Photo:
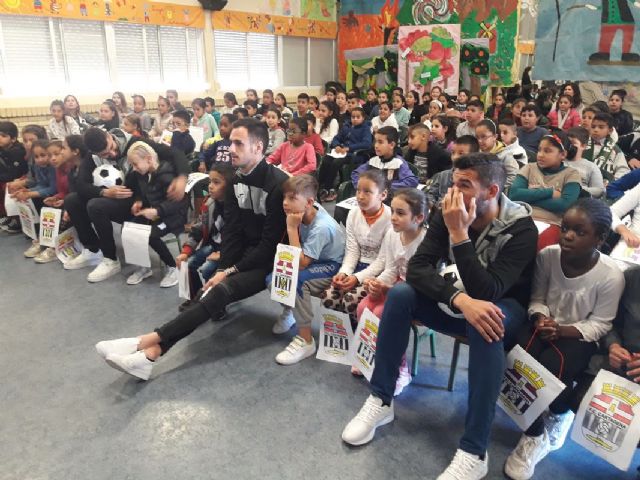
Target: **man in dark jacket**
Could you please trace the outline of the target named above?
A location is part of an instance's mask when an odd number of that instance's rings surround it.
[[[192,333],[196,328],[210,319],[218,320],[227,305],[249,297],[264,290],[266,275],[271,272],[277,244],[286,240],[286,217],[283,210],[282,184],[289,176],[264,160],[264,151],[268,143],[268,132],[264,123],[250,118],[235,121],[230,138],[232,143],[230,150],[232,164],[239,170],[232,186],[227,189],[224,206],[221,253],[217,273],[205,284],[203,296],[175,318],[158,328],[152,333],[134,338],[125,338],[97,343],[96,349],[106,360],[108,364],[120,370],[145,380],[149,378],[155,360],[165,353],[177,342]]]
[[[131,207],[133,203],[132,191],[123,184],[105,188],[94,185],[93,173],[96,168],[103,165],[111,165],[119,169],[126,175],[130,170],[127,160],[127,151],[133,142],[142,141],[149,144],[157,154],[160,162],[168,162],[172,164],[176,177],[169,188],[168,197],[176,202],[183,199],[187,176],[190,172],[189,164],[183,154],[165,145],[131,136],[119,129],[114,129],[108,132],[94,127],[88,129],[84,136],[85,143],[92,156],[84,159],[79,169],[76,184],[76,192],[66,196],[64,206],[84,248],[79,256],[65,264],[65,269],[72,270],[83,268],[90,265],[98,265],[86,278],[92,283],[102,281],[120,272],[121,266],[116,255],[116,249],[111,222],[121,223],[131,218]]]
[[[467,336],[469,345],[469,399],[464,434],[454,459],[441,478],[462,478],[456,472],[465,471],[469,478],[483,478],[487,471],[487,446],[504,367],[505,348],[515,342],[514,336],[525,320],[536,252],[537,230],[530,215],[531,209],[528,205],[511,202],[502,192],[506,176],[504,165],[494,154],[475,153],[459,159],[454,167],[453,186],[444,199],[442,210],[438,210],[431,221],[426,236],[409,263],[406,283],[398,283],[389,291],[379,328],[374,370],[371,381],[371,394],[359,413],[346,427],[341,436],[345,442],[354,445],[361,445],[372,440],[376,428],[394,420],[393,398],[400,365],[407,346],[412,321],[416,319],[433,329],[452,335]],[[439,274],[438,267],[442,260],[451,261],[458,269],[450,268],[450,275]]]

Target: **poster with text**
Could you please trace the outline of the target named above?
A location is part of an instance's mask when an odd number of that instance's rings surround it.
[[[283,244],[279,244],[276,251],[273,268],[271,294],[271,299],[291,307],[295,306],[296,293],[299,269],[299,263],[301,252],[301,248]]]
[[[19,217],[21,222],[22,232],[33,240],[37,240],[38,238],[36,231],[35,225],[37,222],[38,217],[37,212],[31,200],[28,202],[18,202]]]
[[[40,231],[39,240],[41,246],[50,247],[55,247],[55,241],[58,235],[62,214],[62,210],[57,208],[43,207],[40,213]]]
[[[349,315],[345,313],[328,309],[323,306],[316,310],[316,321],[320,326],[319,343],[316,358],[322,360],[347,365],[352,365],[351,350],[351,346],[353,342],[353,332],[351,326]]]
[[[377,340],[379,325],[379,319],[366,307],[360,319],[354,336],[354,340],[352,348],[352,365],[360,370],[367,380],[370,381],[375,365],[375,359]]]
[[[58,234],[55,243],[55,249],[57,258],[64,264],[76,257],[82,252],[83,247],[79,239],[75,228],[72,227]]]

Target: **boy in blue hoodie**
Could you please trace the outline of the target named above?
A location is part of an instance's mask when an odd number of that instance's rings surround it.
[[[362,172],[374,168],[385,171],[389,185],[392,191],[401,188],[407,187],[412,188],[417,186],[419,182],[417,176],[413,174],[406,161],[400,156],[396,154],[399,136],[398,130],[393,127],[381,127],[375,134],[374,148],[376,155],[352,172],[351,179],[355,189],[357,186],[359,177]]]
[[[321,201],[325,202],[330,202],[335,200],[337,196],[334,184],[337,173],[342,166],[348,163],[361,163],[366,159],[362,158],[359,159],[352,154],[358,150],[369,150],[372,146],[372,139],[370,122],[366,118],[364,111],[361,107],[354,107],[351,112],[351,123],[346,122],[332,141],[330,145],[331,153],[325,156],[319,171],[320,197]],[[341,157],[338,158],[331,156],[334,152]]]

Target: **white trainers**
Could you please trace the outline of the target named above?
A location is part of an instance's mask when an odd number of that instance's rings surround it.
[[[376,429],[380,426],[386,425],[394,420],[394,416],[393,403],[389,406],[384,406],[380,398],[370,395],[361,409],[356,416],[347,425],[342,433],[342,440],[351,445],[357,446],[365,444],[369,442],[373,439]]]
[[[101,356],[106,359],[108,355],[113,354],[126,355],[136,353],[140,340],[137,336],[132,338],[123,338],[112,340],[98,342],[95,346],[97,353]]]
[[[311,343],[307,343],[302,337],[296,335],[289,345],[275,357],[276,362],[282,365],[291,365],[299,362],[304,359],[313,355],[316,351],[316,346],[315,341],[312,337]]]
[[[555,451],[562,447],[573,422],[575,415],[571,410],[563,414],[554,414],[548,410],[543,413],[543,419],[548,436],[549,437],[550,451]]]
[[[87,276],[87,280],[92,283],[101,282],[120,272],[121,268],[121,264],[118,260],[114,260],[104,257],[95,269]]]
[[[408,366],[407,362],[405,357],[400,367],[398,379],[397,379],[394,393],[394,397],[400,395],[406,386],[407,386],[411,383],[412,379]]]
[[[153,364],[146,356],[143,351],[138,351],[132,354],[124,355],[113,353],[108,355],[105,360],[111,367],[146,381],[151,375]]]
[[[129,285],[136,285],[140,283],[145,279],[151,277],[153,274],[152,269],[147,267],[139,267],[127,278],[126,283]]]
[[[173,267],[168,267],[165,274],[160,283],[160,287],[164,288],[173,287],[179,283],[178,272],[177,268]]]
[[[487,452],[483,461],[479,456],[457,449],[455,456],[445,471],[437,477],[437,480],[479,480],[485,477],[488,472],[488,454]]]
[[[522,435],[516,447],[508,457],[505,463],[504,470],[507,476],[514,480],[527,480],[533,477],[536,465],[549,453],[550,449],[549,437],[545,429],[543,434],[537,437],[532,437],[525,434]]]
[[[24,256],[27,258],[34,258],[40,254],[41,252],[41,248],[39,242],[36,240],[32,240],[32,245],[25,251],[24,252]]]
[[[34,260],[36,263],[43,264],[51,262],[57,260],[57,257],[54,248],[49,247],[44,250],[38,255],[36,256]]]
[[[290,330],[295,324],[295,319],[290,309],[289,308],[285,308],[276,322],[273,326],[272,332],[277,335],[283,334]]]
[[[89,266],[95,266],[99,264],[103,257],[101,252],[99,251],[95,253],[87,249],[83,249],[81,253],[74,258],[67,261],[64,265],[64,269],[69,270],[74,270],[83,268]]]

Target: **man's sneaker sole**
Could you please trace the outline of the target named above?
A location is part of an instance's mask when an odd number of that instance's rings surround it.
[[[118,365],[118,364],[107,358],[106,357],[105,361],[109,366],[121,372],[131,376],[140,380],[147,381],[148,377],[146,378],[138,376],[124,369]]]
[[[108,275],[103,275],[97,278],[90,278],[90,274],[87,278],[88,283],[98,283],[108,279],[117,274],[121,272],[121,266],[117,266],[119,267],[113,269]]]
[[[372,441],[375,435],[377,428],[381,427],[388,424],[392,422],[395,418],[394,413],[389,417],[384,419],[376,426],[371,430],[370,434],[365,437],[361,440],[357,442],[350,442],[345,439],[343,435],[342,440],[349,445],[356,446],[360,446],[368,443]]]

